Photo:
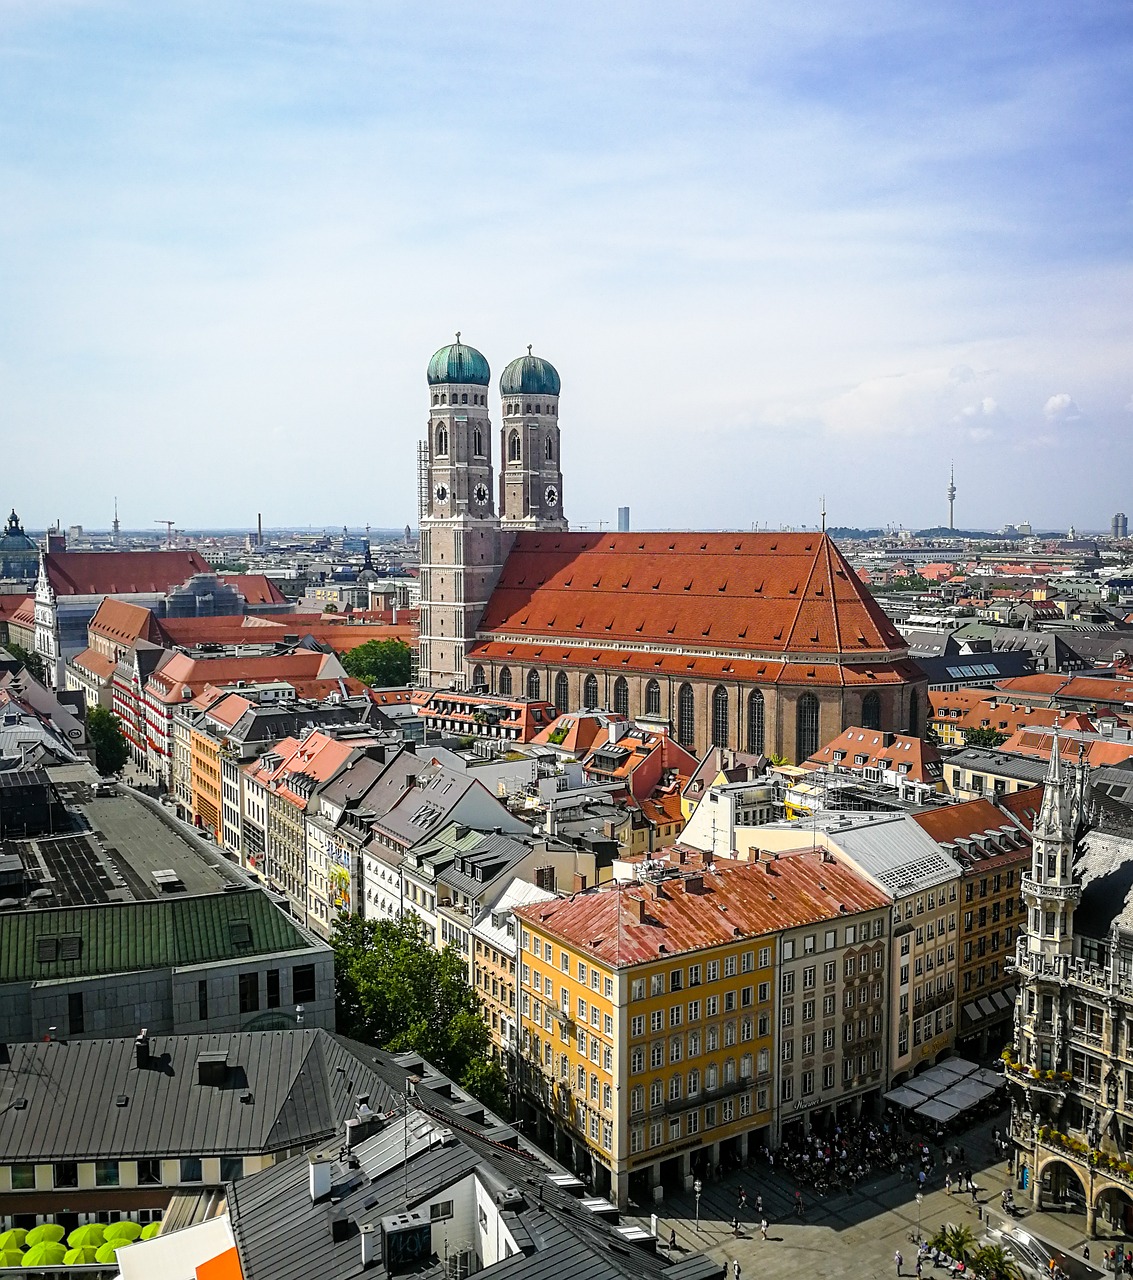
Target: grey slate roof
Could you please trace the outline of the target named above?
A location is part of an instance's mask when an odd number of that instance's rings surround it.
[[[138,1068],[133,1038],[19,1043],[7,1047],[7,1062],[0,1058],[0,1150],[8,1161],[44,1162],[188,1155],[254,1154],[312,1145],[330,1138],[355,1111],[354,1096],[368,1092],[373,1109],[386,1110],[396,1099],[385,1081],[343,1043],[322,1029],[150,1037],[150,1065]],[[226,1051],[229,1065],[224,1086],[198,1084],[197,1058],[209,1051]]]
[[[614,1225],[595,1215],[579,1200],[547,1179],[557,1168],[512,1145],[515,1133],[488,1129],[456,1112],[453,1102],[424,1083],[417,1088],[418,1110],[412,1117],[412,1133],[421,1134],[432,1121],[432,1138],[414,1138],[408,1166],[408,1205],[404,1193],[406,1182],[399,1147],[405,1140],[403,1118],[395,1118],[393,1135],[381,1133],[357,1147],[358,1168],[335,1164],[330,1197],[315,1203],[310,1200],[307,1157],[301,1155],[230,1186],[228,1206],[245,1280],[348,1280],[365,1275],[387,1275],[380,1262],[370,1270],[362,1268],[359,1226],[419,1206],[473,1173],[493,1192],[515,1187],[523,1194],[521,1203],[500,1213],[523,1251],[493,1265],[492,1274],[507,1280],[625,1280],[631,1277],[703,1280],[722,1276],[722,1265],[694,1255],[671,1267],[666,1258],[628,1244]],[[436,1223],[433,1238],[435,1260],[413,1269],[416,1277],[440,1278],[444,1273],[444,1238],[448,1230],[453,1252],[461,1241],[453,1226]],[[407,1068],[385,1054],[359,1047],[394,1088],[403,1084]]]

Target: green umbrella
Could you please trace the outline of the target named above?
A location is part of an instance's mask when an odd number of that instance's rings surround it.
[[[27,1230],[22,1228],[14,1228],[0,1233],[0,1251],[15,1249],[22,1250],[26,1242]]]
[[[89,1246],[95,1248],[99,1247],[104,1241],[104,1225],[97,1223],[91,1223],[77,1227],[71,1231],[67,1238],[67,1244],[73,1248],[83,1248]]]
[[[62,1226],[54,1223],[44,1223],[28,1231],[25,1241],[26,1246],[32,1246],[43,1243],[55,1243],[61,1241],[66,1233]]]
[[[63,1261],[66,1265],[88,1265],[97,1261],[97,1247],[90,1245],[79,1247],[73,1247],[66,1252]]]
[[[142,1240],[148,1240],[159,1234],[162,1225],[160,1221],[154,1221],[143,1227],[140,1238]]]
[[[0,1267],[4,1268],[9,1267],[22,1267],[24,1255],[22,1251],[16,1248],[7,1248],[5,1249],[0,1249]]]
[[[96,1250],[95,1260],[100,1263],[113,1263],[118,1250],[129,1247],[132,1242],[124,1240],[108,1241]]]
[[[104,1238],[107,1243],[113,1241],[132,1242],[138,1239],[142,1232],[142,1226],[138,1223],[129,1220],[111,1223],[104,1228]]]
[[[61,1243],[44,1241],[32,1246],[24,1255],[23,1264],[25,1268],[56,1265],[62,1262],[67,1252],[66,1248]]]

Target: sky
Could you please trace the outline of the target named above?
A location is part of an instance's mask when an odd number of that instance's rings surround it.
[[[955,461],[958,526],[1105,527],[1114,511],[1133,509],[1133,9],[1126,0],[855,0],[569,3],[177,0],[0,0],[0,497],[36,529],[51,521],[107,528],[116,494],[124,528],[253,526],[416,523],[415,452],[427,420],[426,362],[459,329],[493,367],[492,418],[499,425],[498,373],[530,343],[560,371],[564,510],[574,527],[598,527],[628,503],[635,527],[738,528],[816,525],[824,498],[829,524],[919,527],[945,523],[949,464]]]

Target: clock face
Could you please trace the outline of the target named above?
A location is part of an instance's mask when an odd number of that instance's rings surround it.
[[[476,485],[473,494],[476,505],[483,506],[487,504],[489,496],[489,492],[487,486],[482,483]]]
[[[444,502],[448,496],[448,491],[446,486],[442,484],[436,486],[435,491],[435,497],[438,502]]]
[[[556,506],[558,499],[557,489],[553,485],[549,485],[545,490],[544,498],[546,503],[550,506]]]

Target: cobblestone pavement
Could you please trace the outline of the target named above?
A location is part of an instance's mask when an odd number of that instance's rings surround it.
[[[1008,1116],[1004,1113],[949,1140],[949,1145],[962,1144],[978,1185],[977,1206],[969,1195],[945,1194],[940,1160],[918,1210],[913,1182],[895,1172],[872,1178],[851,1193],[840,1193],[822,1199],[804,1187],[805,1216],[801,1223],[791,1212],[797,1184],[763,1164],[704,1185],[701,1198],[699,1231],[695,1224],[695,1200],[691,1192],[668,1196],[656,1207],[659,1239],[667,1243],[671,1228],[676,1230],[678,1248],[674,1259],[699,1251],[730,1265],[738,1258],[742,1277],[766,1279],[811,1276],[823,1280],[870,1280],[895,1276],[894,1253],[899,1249],[905,1260],[904,1275],[913,1276],[918,1224],[924,1237],[933,1235],[943,1222],[965,1224],[981,1239],[989,1229],[997,1233],[1004,1225],[999,1195],[1009,1182],[1005,1164],[994,1157],[991,1135],[993,1127],[1005,1128]],[[1080,1259],[1084,1240],[1084,1215],[1032,1211],[1027,1193],[1014,1189],[1022,1214],[1005,1222],[1075,1259]],[[740,1213],[740,1237],[734,1237],[730,1224],[737,1207],[739,1186],[747,1191],[748,1207]],[[761,1241],[755,1194],[762,1194],[769,1239]],[[1086,1280],[1092,1269],[1071,1264],[1074,1280]],[[925,1267],[923,1276],[943,1279],[947,1272]],[[1094,1261],[1101,1257],[1104,1243],[1090,1242]],[[635,1220],[649,1228],[647,1213]]]

